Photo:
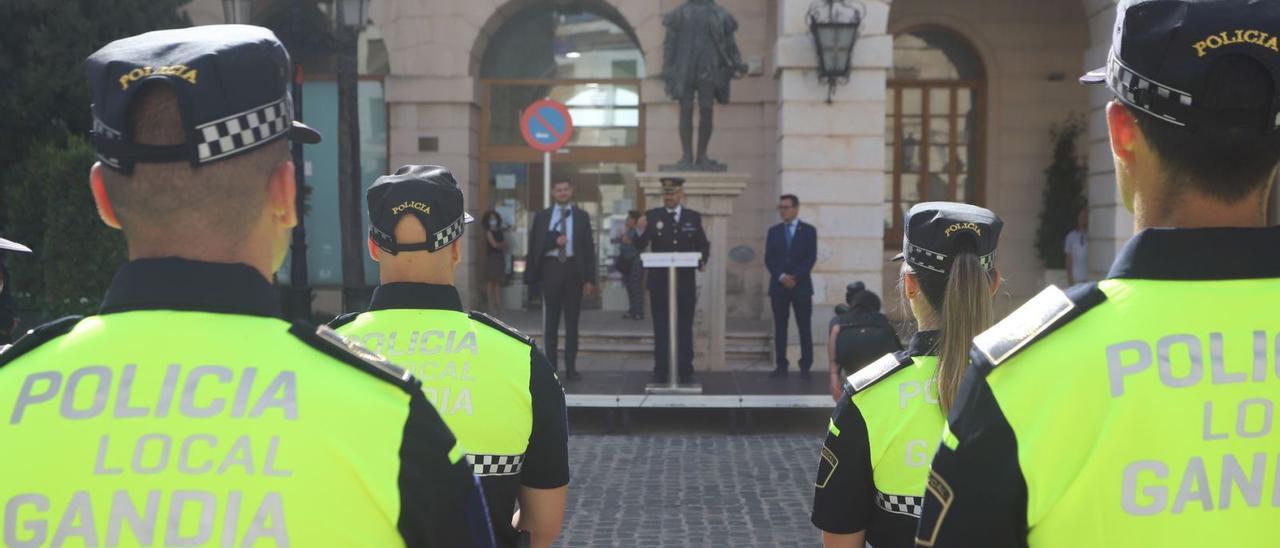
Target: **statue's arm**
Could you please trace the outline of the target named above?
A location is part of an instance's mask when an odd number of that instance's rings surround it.
[[[663,75],[673,74],[676,59],[677,36],[680,30],[679,10],[670,12],[663,16],[663,24],[666,29],[663,45]]]
[[[726,44],[725,51],[737,72],[744,75],[748,70],[747,66],[743,63],[739,48],[737,44],[735,35],[739,25],[736,19],[733,15],[726,13],[724,25],[724,31],[726,39]]]

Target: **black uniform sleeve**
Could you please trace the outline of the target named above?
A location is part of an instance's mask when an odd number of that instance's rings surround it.
[[[821,450],[815,487],[811,522],[821,530],[836,534],[850,534],[866,530],[869,526],[873,512],[874,486],[870,459],[867,426],[859,409],[851,400],[852,393],[847,387],[831,419],[834,427],[830,429]]]
[[[401,505],[398,526],[407,547],[469,547],[492,548],[495,544],[485,501],[480,487],[460,449],[455,448],[457,441],[418,387],[410,393],[410,411],[401,443],[399,485]]]
[[[550,489],[566,486],[569,482],[568,447],[568,434],[565,395],[552,367],[541,350],[532,347],[531,354],[530,390],[533,408],[533,426],[521,473],[521,485],[537,489]]]
[[[696,251],[701,252],[701,260],[704,264],[709,260],[710,244],[702,224],[702,220],[701,215],[699,215],[698,222],[698,228],[695,241]]]
[[[585,223],[586,228],[583,232],[587,237],[582,239],[586,261],[583,267],[587,275],[585,280],[593,284],[597,283],[596,250],[590,215],[584,211],[581,216]]]
[[[934,458],[926,491],[924,508],[917,535],[917,545],[929,547],[973,546],[994,547],[1027,547],[1027,487],[1018,462],[1015,434],[997,403],[985,378],[991,367],[975,361],[966,373],[948,421],[950,429],[957,441],[954,451],[944,441]]]

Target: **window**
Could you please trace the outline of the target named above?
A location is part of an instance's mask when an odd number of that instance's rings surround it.
[[[946,29],[926,27],[897,34],[894,41],[894,62],[886,99],[885,138],[886,153],[885,174],[885,245],[887,249],[900,247],[903,215],[916,203],[937,200],[979,203],[983,200],[982,147],[985,75],[981,61],[975,50],[960,36]]]

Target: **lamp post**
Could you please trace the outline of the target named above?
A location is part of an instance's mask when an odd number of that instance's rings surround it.
[[[807,18],[814,41],[818,62],[817,67],[819,79],[829,85],[827,103],[831,103],[836,86],[841,83],[847,83],[851,69],[851,61],[853,49],[866,9],[865,5],[859,3],[855,5],[849,0],[818,0],[809,6]]]
[[[366,19],[368,0],[333,0],[339,48],[337,60],[338,122],[338,197],[343,285],[343,312],[364,310],[366,303],[363,254],[366,238],[362,229],[361,200],[360,137],[357,88],[357,39]]]
[[[251,11],[252,7],[252,0],[222,0],[225,22],[229,24],[246,24],[250,22]]]
[[[297,188],[295,195],[295,206],[297,223],[292,230],[290,248],[290,283],[289,314],[293,320],[311,320],[311,290],[309,283],[305,221],[306,175],[303,143],[295,141],[291,143],[291,149]],[[294,61],[294,74],[292,80],[292,95],[295,120],[303,121],[303,78],[304,72],[300,54]],[[295,40],[300,33],[300,8],[298,2],[292,2],[290,14],[290,32]]]

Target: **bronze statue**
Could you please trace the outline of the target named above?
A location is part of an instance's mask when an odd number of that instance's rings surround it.
[[[661,166],[663,171],[724,171],[726,166],[708,157],[707,148],[713,129],[714,102],[729,103],[731,80],[746,73],[747,67],[743,63],[734,37],[738,24],[731,14],[712,0],[687,0],[684,4],[664,16],[663,23],[665,28],[663,76],[668,96],[680,102],[680,118],[679,127],[683,156],[677,164]],[[695,159],[692,144],[693,116],[695,96],[700,115],[697,154]]]

